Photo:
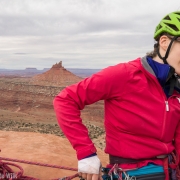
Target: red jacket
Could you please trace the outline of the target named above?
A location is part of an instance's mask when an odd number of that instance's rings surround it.
[[[170,153],[176,148],[180,155],[180,100],[180,96],[176,91],[171,97],[167,98],[162,88],[145,58],[144,59],[138,58],[139,59],[109,67],[83,80],[76,84],[67,87],[56,96],[54,100],[54,106],[59,125],[77,153],[77,158],[81,159],[97,151],[89,136],[87,129],[82,123],[80,116],[80,112],[85,106],[93,103],[99,100],[105,100],[105,119],[104,123],[106,132],[106,145],[105,152],[112,155],[127,158],[137,159],[142,158],[150,158]]]

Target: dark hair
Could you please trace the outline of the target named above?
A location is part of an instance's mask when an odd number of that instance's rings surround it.
[[[157,56],[157,52],[159,47],[159,42],[158,42],[154,44],[154,50],[150,52],[147,52],[146,55],[152,58],[156,57]]]

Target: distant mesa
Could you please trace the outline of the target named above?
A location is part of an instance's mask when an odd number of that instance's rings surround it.
[[[24,70],[29,71],[37,71],[37,68],[34,68],[28,67]]]
[[[43,71],[46,71],[50,69],[51,68],[43,68]]]
[[[65,86],[76,83],[81,80],[84,79],[79,77],[67,70],[62,66],[62,61],[59,61],[61,62],[55,64],[51,67],[52,68],[43,73],[33,76],[30,82],[30,83],[34,85],[51,86]]]

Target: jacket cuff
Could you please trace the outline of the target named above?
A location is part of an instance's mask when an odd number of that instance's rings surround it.
[[[77,159],[80,160],[87,157],[88,156],[89,156],[97,152],[97,149],[94,147],[92,147],[90,148],[77,151]]]
[[[83,159],[88,158],[94,156],[98,155],[96,154],[98,153],[94,153],[92,154],[87,156]]]

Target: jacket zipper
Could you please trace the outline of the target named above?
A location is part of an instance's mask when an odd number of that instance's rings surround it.
[[[161,135],[161,139],[163,137],[165,126],[166,118],[166,114],[170,109],[168,101],[168,99],[165,100],[166,111],[164,115],[163,126],[162,132]],[[178,97],[176,96],[178,95],[171,95],[173,96],[169,97],[169,99],[173,97],[176,97],[179,103],[180,103],[180,98]]]
[[[163,121],[163,125],[160,137],[161,140],[162,138],[164,133],[166,121],[166,115],[167,113],[170,109],[168,101],[168,98],[167,98],[165,93],[163,89],[159,83],[157,79],[157,78],[155,78],[156,80],[155,81],[158,89],[162,89],[161,90],[162,93],[161,93],[163,100],[165,103],[165,108]],[[143,70],[146,69],[142,64]],[[167,150],[167,146],[163,143],[165,146]],[[150,73],[147,69],[146,71],[148,71]]]
[[[166,107],[166,111],[169,111],[169,106],[168,101],[165,101]]]
[[[180,98],[178,97],[176,97],[179,103],[180,103]]]
[[[171,111],[170,110],[170,108],[169,104],[168,99],[165,94],[163,89],[162,88],[161,86],[162,95],[165,103],[165,108],[163,121],[163,125],[161,134],[160,139],[164,138],[163,137],[164,132],[165,130],[166,120],[167,112]],[[171,95],[170,99],[172,97]]]
[[[168,100],[165,100],[165,108],[163,121],[163,125],[161,134],[160,139],[162,139],[164,133],[166,120],[166,114],[169,110],[169,107]]]

